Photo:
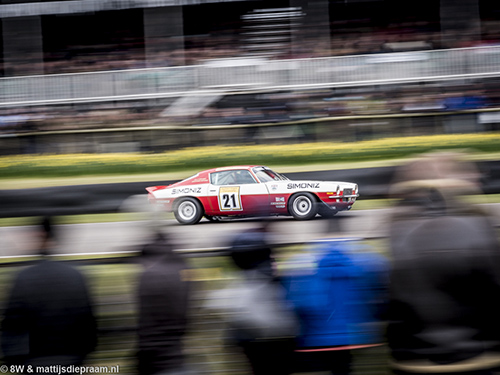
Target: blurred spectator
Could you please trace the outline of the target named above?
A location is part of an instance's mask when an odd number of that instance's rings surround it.
[[[361,349],[381,345],[382,341],[382,327],[381,320],[386,304],[387,273],[388,269],[387,261],[381,256],[369,251],[360,245],[359,241],[338,239],[323,243],[314,248],[314,253],[308,254],[307,258],[296,259],[292,273],[285,278],[289,293],[289,298],[293,301],[300,320],[301,332],[297,340],[297,372],[326,371],[336,375],[351,373],[351,354],[353,349]]]
[[[479,210],[460,201],[461,195],[478,193],[478,173],[473,165],[463,162],[459,154],[447,153],[427,154],[402,168],[396,175],[393,193],[400,201],[390,225],[390,244],[393,261],[391,277],[388,334],[388,341],[392,354],[394,371],[399,374],[439,373],[458,374],[493,374],[500,365],[500,306],[497,299],[500,294],[500,250],[496,233],[488,217]]]
[[[182,375],[193,373],[187,367],[183,350],[183,339],[187,329],[187,319],[190,289],[188,283],[183,277],[183,272],[187,267],[183,258],[176,254],[168,237],[157,229],[154,239],[143,246],[141,260],[145,269],[139,278],[138,293],[139,310],[138,323],[138,368],[141,375],[163,374]]]
[[[226,289],[216,292],[209,304],[210,308],[219,310],[228,314],[227,320],[229,339],[242,348],[251,366],[254,375],[284,375],[293,373],[292,363],[294,344],[294,338],[298,328],[296,316],[286,299],[286,291],[280,280],[275,274],[275,269],[271,247],[267,239],[266,229],[267,225],[261,227],[242,232],[236,235],[231,245],[230,256],[235,265],[240,271],[239,279]]]
[[[10,365],[58,366],[80,365],[88,354],[95,349],[97,336],[96,325],[85,280],[79,271],[63,263],[50,260],[46,257],[54,246],[55,234],[50,218],[45,218],[37,229],[40,243],[39,251],[43,257],[36,265],[26,268],[17,275],[7,301],[2,327],[2,347],[5,361]]]
[[[461,91],[453,93],[448,94],[443,100],[443,104],[446,109],[452,111],[467,110],[471,110],[486,107],[487,101],[484,95],[481,91],[477,90],[473,90],[469,88],[465,87]]]

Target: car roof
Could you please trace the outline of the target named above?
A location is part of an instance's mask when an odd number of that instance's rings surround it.
[[[239,170],[244,169],[249,170],[256,167],[263,167],[259,165],[239,165],[237,166],[228,166],[215,168],[207,170],[200,172],[201,173],[210,173],[222,171],[231,170]]]
[[[169,185],[169,187],[182,186],[194,184],[199,183],[209,183],[209,174],[215,172],[237,170],[250,170],[256,167],[261,167],[268,168],[261,165],[240,165],[238,166],[230,166],[215,168],[210,169],[198,172],[194,175],[173,184]]]

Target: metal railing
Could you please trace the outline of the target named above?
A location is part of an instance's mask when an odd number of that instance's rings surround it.
[[[279,90],[322,87],[342,87],[459,79],[484,78],[500,76],[500,46],[491,46],[457,49],[360,55],[353,56],[286,60],[242,59],[238,58],[208,61],[204,64],[191,66],[64,74],[0,78],[0,107],[31,105],[41,105],[86,102],[99,102],[125,100],[138,100],[180,96],[193,92],[227,92],[257,90]]]

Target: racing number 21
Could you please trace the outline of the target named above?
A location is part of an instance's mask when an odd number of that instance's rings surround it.
[[[236,195],[233,193],[226,193],[222,195],[223,203],[223,208],[227,209],[231,209],[237,207],[236,199]]]
[[[226,211],[241,210],[241,202],[240,195],[239,186],[237,187],[221,187],[219,191],[219,206],[221,211]]]

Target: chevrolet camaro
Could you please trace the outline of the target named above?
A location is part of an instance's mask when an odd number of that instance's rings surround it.
[[[348,182],[328,181],[291,180],[265,166],[236,166],[216,168],[203,171],[179,182],[166,186],[157,186],[147,187],[149,202],[162,205],[166,211],[173,212],[177,221],[182,224],[196,224],[204,217],[211,221],[216,221],[226,217],[243,217],[277,215],[293,216],[296,220],[308,220],[313,218],[317,215],[324,217],[330,217],[341,211],[350,210],[359,195],[357,184]]]

